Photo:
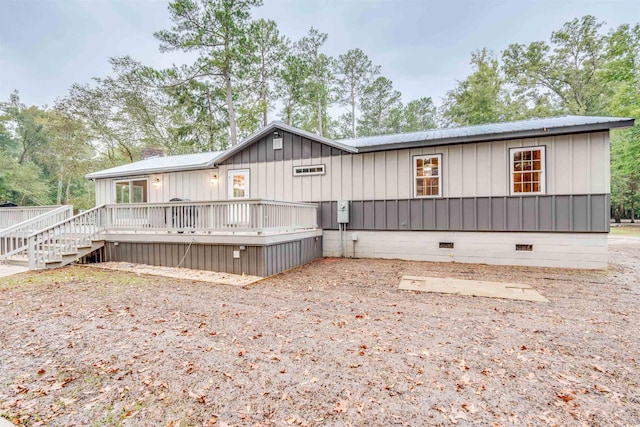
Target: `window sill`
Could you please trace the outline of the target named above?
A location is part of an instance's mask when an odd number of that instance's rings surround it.
[[[509,195],[512,196],[525,196],[542,195],[546,195],[546,192],[525,192],[513,193],[513,192]]]

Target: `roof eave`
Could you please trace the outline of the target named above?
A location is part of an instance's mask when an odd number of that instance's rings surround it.
[[[491,141],[548,136],[554,136],[573,133],[580,133],[607,130],[617,128],[626,128],[634,126],[635,119],[625,119],[615,122],[597,123],[540,129],[521,131],[502,132],[489,134],[470,136],[461,136],[428,140],[414,141],[403,143],[397,143],[363,146],[358,146],[359,152],[369,152],[422,147],[430,146],[451,145],[466,143],[470,143],[487,142]]]
[[[117,172],[102,174],[104,173],[98,172],[92,173],[85,175],[85,178],[90,179],[97,179],[121,177],[158,173],[178,172],[192,170],[206,169],[215,167],[215,160],[213,160],[208,162],[195,165],[188,165],[176,167],[150,168],[126,172]]]

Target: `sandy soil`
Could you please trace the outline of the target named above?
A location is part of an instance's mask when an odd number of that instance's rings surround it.
[[[640,360],[638,330],[640,322],[640,238],[616,237],[611,239],[611,269],[603,272],[391,261],[325,259],[244,288],[75,267],[3,279],[0,290],[0,415],[26,425],[217,425],[517,425],[575,425],[630,426],[640,424]],[[397,291],[402,274],[529,283],[550,300],[550,304]]]
[[[89,264],[83,265],[86,267],[129,272],[138,274],[166,277],[230,285],[235,286],[247,286],[263,279],[263,277],[247,275],[240,275],[201,270],[181,268],[144,265],[125,262],[102,262],[104,263]]]

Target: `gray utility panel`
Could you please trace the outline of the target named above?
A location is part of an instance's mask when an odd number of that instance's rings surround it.
[[[342,224],[347,223],[349,223],[349,201],[345,200],[341,200],[337,202],[337,222]]]

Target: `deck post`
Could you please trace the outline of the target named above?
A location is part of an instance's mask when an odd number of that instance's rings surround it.
[[[260,204],[257,204],[258,208],[258,214],[257,231],[258,235],[263,233],[264,223],[264,213],[265,215],[264,206],[266,206],[262,203],[258,203]]]
[[[35,236],[31,236],[29,237],[28,248],[28,266],[29,270],[35,270],[36,268],[36,251]]]

